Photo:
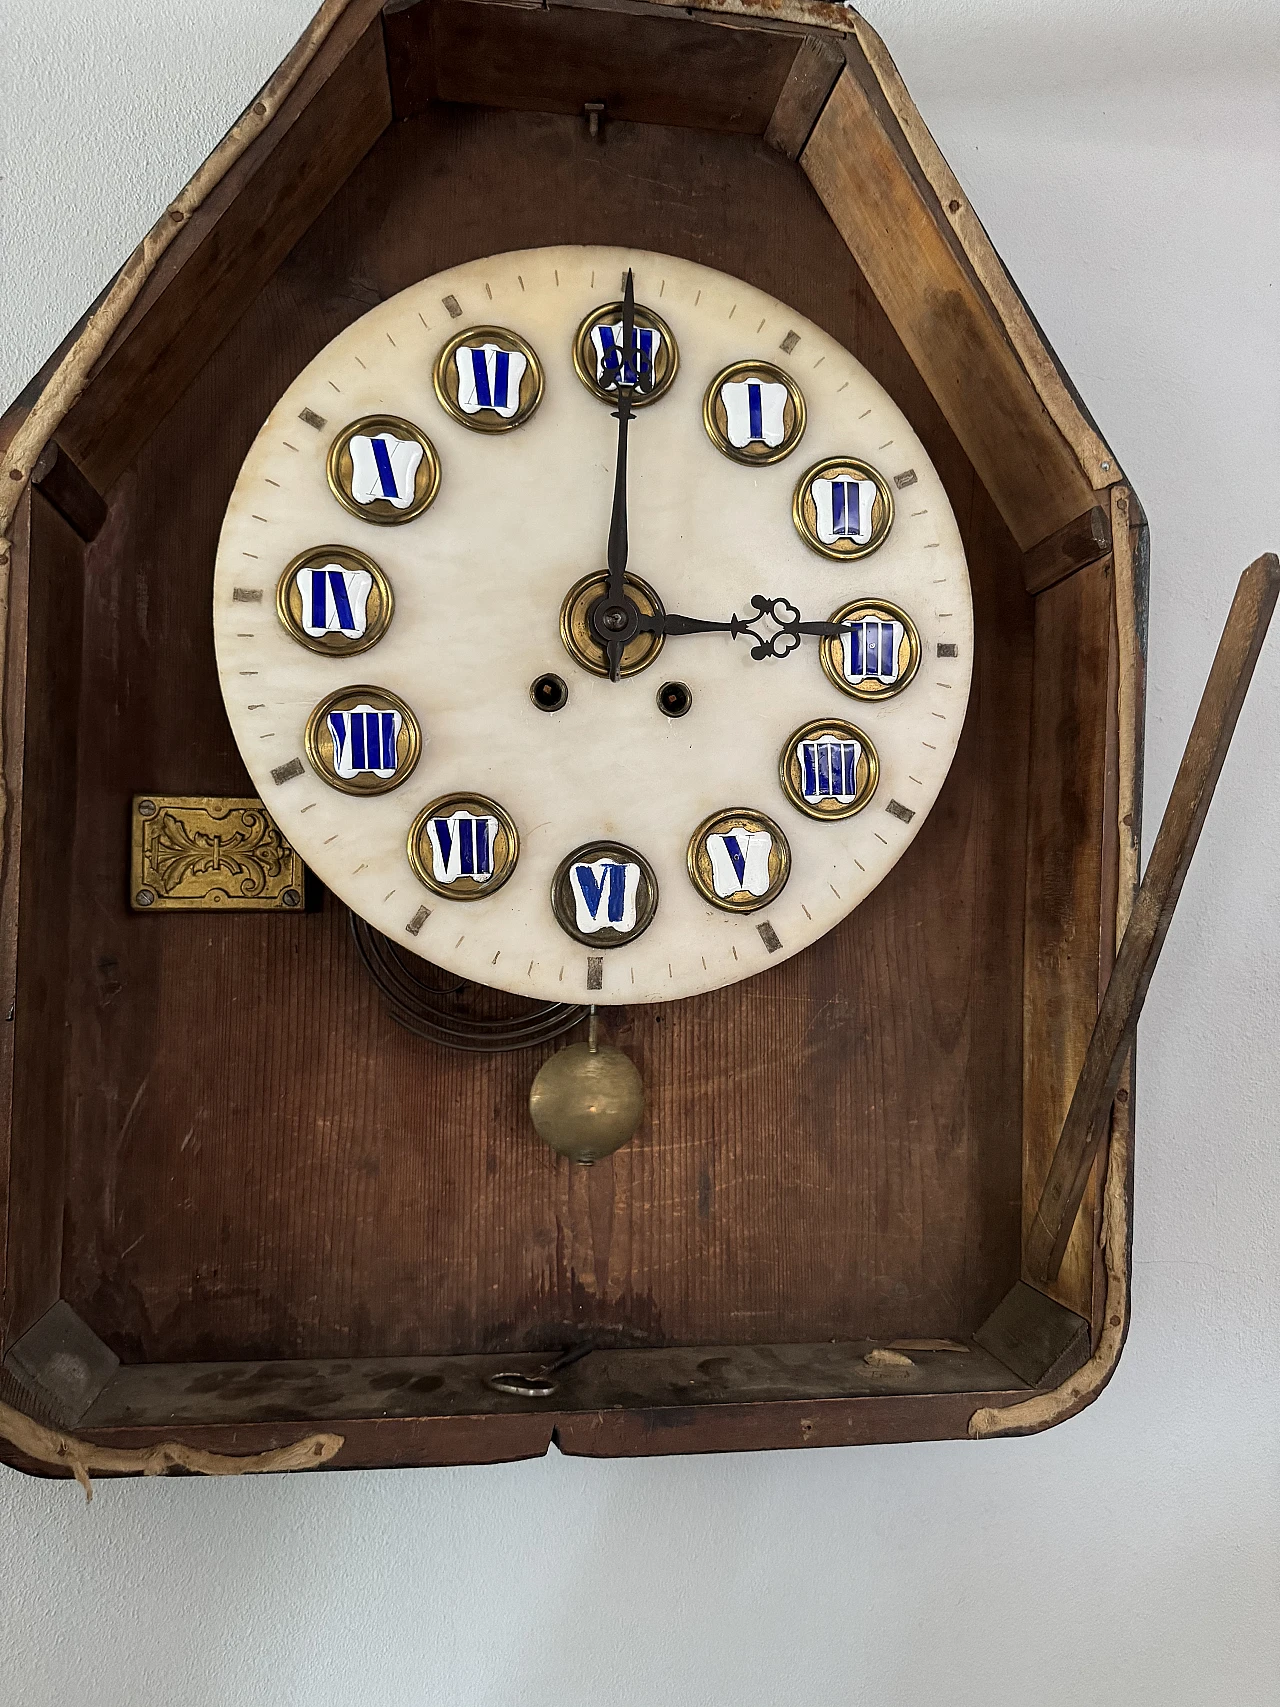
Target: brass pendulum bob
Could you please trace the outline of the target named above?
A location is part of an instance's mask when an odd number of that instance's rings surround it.
[[[555,1151],[586,1166],[615,1152],[632,1138],[642,1120],[644,1095],[640,1073],[630,1058],[617,1047],[597,1044],[597,1016],[593,1005],[590,1015],[588,1039],[557,1052],[538,1072],[531,1087],[529,1103],[532,1121],[540,1137]]]

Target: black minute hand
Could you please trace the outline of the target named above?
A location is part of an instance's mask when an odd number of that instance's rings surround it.
[[[704,620],[668,613],[638,616],[637,631],[672,636],[727,632],[735,640],[740,636],[748,636],[755,642],[750,654],[753,659],[782,658],[800,646],[802,636],[835,637],[850,631],[852,624],[802,620],[798,609],[785,599],[753,595],[751,602],[756,614],[746,619],[734,615],[727,621]],[[761,632],[758,625],[769,621],[775,626],[772,633]]]
[[[618,405],[615,413],[619,426],[612,513],[607,552],[608,581],[605,595],[592,608],[589,619],[596,636],[605,648],[609,679],[618,681],[625,648],[635,634],[638,611],[626,592],[625,575],[629,550],[627,500],[627,466],[628,432],[633,410],[633,395],[640,378],[640,365],[636,342],[633,274],[629,268],[624,287],[621,349],[614,352],[616,376],[613,383]]]

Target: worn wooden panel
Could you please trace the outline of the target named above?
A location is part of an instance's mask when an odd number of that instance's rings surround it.
[[[3,832],[0,838],[0,1008],[5,1020],[0,1025],[0,1352],[6,1349],[12,1338],[6,1327],[13,1313],[12,1292],[14,1277],[10,1263],[12,1125],[15,1070],[15,1029],[8,1016],[16,1013],[17,925],[21,870],[22,751],[25,729],[26,644],[32,495],[25,495],[17,511],[11,541],[5,620],[5,668],[3,690]],[[10,1380],[0,1372],[0,1385]]]
[[[604,102],[606,118],[760,135],[766,130],[801,44],[801,35],[723,26],[678,15],[646,15],[645,7],[630,8],[623,18],[613,9],[496,5],[484,0],[420,0],[420,4],[388,13],[385,24],[396,117],[414,116],[436,100],[540,112],[582,115],[585,102]]]
[[[205,360],[390,121],[391,113],[381,22],[367,0],[361,0],[339,23],[269,129],[231,168],[163,258],[98,365],[88,392],[63,423],[58,436],[90,482],[104,494],[190,383]]]
[[[595,1352],[552,1376],[557,1390],[543,1399],[515,1395],[490,1387],[488,1379],[514,1366],[505,1356],[138,1365],[120,1367],[82,1418],[82,1429],[241,1423],[268,1420],[331,1424],[375,1416],[410,1418],[439,1416],[532,1415],[625,1408],[706,1407],[785,1400],[1005,1392],[1020,1383],[1006,1364],[980,1347],[962,1346],[885,1358],[882,1350],[865,1341],[833,1345],[713,1346]],[[518,1360],[526,1374],[542,1369],[546,1354]],[[1058,1309],[1038,1294],[1031,1293],[1049,1312]]]
[[[65,1193],[66,1117],[64,1098],[69,1043],[66,1022],[69,927],[75,829],[83,545],[71,527],[41,495],[35,494],[30,507],[30,568],[26,584],[25,690],[27,703],[22,751],[22,788],[9,810],[20,817],[22,836],[16,978],[11,1020],[15,1061],[9,1178],[9,1229],[3,1344],[16,1340],[57,1301]]]
[[[574,119],[441,108],[388,130],[114,489],[110,522],[90,547],[80,809],[73,888],[71,1145],[63,1289],[76,1310],[127,1360],[416,1354],[540,1347],[592,1331],[609,1344],[712,1344],[932,1335],[966,1338],[1017,1278],[1019,1237],[1022,892],[1024,875],[1032,614],[1017,548],[821,206],[799,175],[761,141],[616,123],[600,148]],[[904,407],[947,483],[970,554],[978,638],[972,704],[953,773],[920,837],[890,878],[840,930],[792,963],[708,999],[619,1015],[617,1039],[636,1054],[651,1090],[650,1116],[636,1143],[610,1163],[575,1173],[543,1150],[528,1128],[525,1099],[540,1053],[483,1060],[432,1053],[389,1022],[358,966],[340,907],[304,918],[133,918],[125,906],[127,800],[136,790],[242,792],[247,784],[218,700],[208,609],[217,531],[241,459],[276,395],[313,354],[369,305],[432,271],[481,253],[538,242],[614,241],[618,233],[725,268],[792,303],[855,350]]]
[[[1071,450],[1046,409],[955,238],[882,101],[847,69],[835,86],[800,161],[917,366],[925,377],[1022,549],[1028,550],[1093,506],[1093,492]]]
[[[1027,996],[1024,1041],[1025,1156],[1023,1182],[1024,1228],[1035,1211],[1097,1014],[1101,982],[1109,971],[1114,941],[1115,899],[1114,858],[1108,859],[1107,809],[1113,767],[1117,664],[1112,615],[1112,565],[1109,557],[1059,583],[1035,600],[1035,674],[1032,713],[1026,933]],[[1087,1319],[1093,1320],[1098,1194],[1096,1177],[1091,1181],[1057,1281],[1044,1288],[1054,1299]]]

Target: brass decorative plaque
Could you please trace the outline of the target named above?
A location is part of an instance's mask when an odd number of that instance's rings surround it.
[[[138,796],[133,797],[130,905],[137,912],[186,911],[302,911],[305,903],[305,868],[300,857],[283,838],[261,800],[255,798]]]

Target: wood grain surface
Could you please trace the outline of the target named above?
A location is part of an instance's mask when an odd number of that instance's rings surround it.
[[[25,754],[21,810],[20,917],[40,924],[19,934],[15,1000],[12,1011],[15,1062],[10,1179],[10,1286],[6,1296],[5,1343],[23,1333],[58,1297],[68,1150],[63,1098],[72,1044],[63,1023],[69,968],[69,931],[76,801],[78,680],[81,663],[82,543],[71,527],[41,495],[34,494],[31,507],[31,555],[39,571],[31,575],[27,593]]]
[[[1098,1014],[1047,1177],[1025,1241],[1029,1277],[1041,1284],[1052,1283],[1059,1273],[1149,987],[1280,592],[1280,561],[1269,553],[1251,564],[1241,577],[1162,822]]]
[[[1024,1226],[1029,1230],[1096,1017],[1101,989],[1111,969],[1114,943],[1114,792],[1108,785],[1114,766],[1116,663],[1112,624],[1113,575],[1110,557],[1065,579],[1035,599],[1035,672],[1032,708],[1026,909],[1026,1001],[1024,1041]],[[1096,1279],[1098,1192],[1091,1182],[1061,1273],[1047,1289],[1057,1302],[1092,1321]]]
[[[589,1332],[616,1346],[968,1335],[1018,1276],[1023,919],[1009,899],[1023,891],[1032,626],[1019,552],[814,194],[762,140],[612,123],[602,147],[573,119],[441,107],[388,129],[109,493],[110,517],[88,549],[77,765],[55,782],[74,825],[72,865],[53,903],[69,912],[68,1066],[50,1122],[69,1135],[61,1288],[86,1321],[126,1360],[457,1353],[544,1347]],[[208,618],[218,524],[240,462],[273,399],[320,347],[372,303],[437,269],[477,254],[544,241],[611,241],[618,233],[728,269],[793,304],[851,347],[904,407],[946,482],[971,558],[978,640],[973,701],[957,761],[935,812],[891,878],[836,934],[796,961],[711,999],[618,1015],[615,1039],[635,1054],[651,1090],[650,1115],[635,1144],[610,1163],[576,1174],[537,1144],[525,1101],[538,1053],[481,1061],[431,1052],[390,1023],[357,963],[340,907],[302,918],[132,918],[126,905],[128,799],[136,790],[242,793],[247,785],[218,698]]]
[[[803,39],[800,33],[727,26],[709,20],[655,12],[652,7],[596,5],[585,7],[493,4],[491,0],[424,0],[385,16],[388,61],[396,117],[414,116],[439,101],[529,111],[582,115],[586,102],[603,102],[606,124],[614,119],[761,135],[765,131]]]

